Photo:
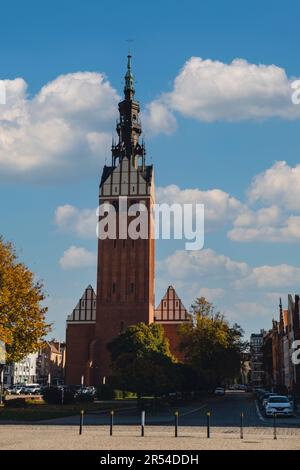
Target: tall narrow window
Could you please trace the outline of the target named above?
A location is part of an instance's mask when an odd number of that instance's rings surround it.
[[[134,283],[131,283],[131,293],[134,293]]]
[[[114,281],[112,285],[112,291],[114,295],[116,291],[116,284]]]

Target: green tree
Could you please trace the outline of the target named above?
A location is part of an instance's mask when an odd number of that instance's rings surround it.
[[[181,338],[180,347],[184,354],[186,359],[186,363],[193,368],[198,378],[198,382],[201,388],[210,388],[222,384],[224,381],[232,379],[239,375],[240,367],[241,353],[245,348],[247,344],[242,341],[243,331],[238,324],[231,326],[222,314],[214,312],[214,306],[202,297],[195,300],[191,308],[194,318],[194,323],[180,326],[179,333]]]
[[[19,361],[29,353],[37,350],[46,334],[50,331],[50,327],[45,320],[45,315],[48,309],[40,304],[46,299],[43,290],[43,283],[34,281],[34,275],[23,263],[19,262],[14,248],[11,243],[5,243],[2,237],[0,237],[0,339],[6,344],[7,362],[15,361]]]
[[[140,323],[129,327],[109,344],[108,348],[111,354],[113,375],[112,379],[115,386],[123,390],[131,391],[136,393],[140,396],[144,394],[151,394],[156,396],[166,392],[173,388],[173,367],[175,360],[170,351],[168,339],[164,335],[164,331],[162,326],[157,324],[146,325],[145,323]]]

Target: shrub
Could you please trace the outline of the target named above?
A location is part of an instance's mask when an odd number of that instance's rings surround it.
[[[18,397],[20,398],[12,398],[4,401],[6,407],[19,408],[24,408],[28,406],[28,400],[27,402],[26,398],[22,398]]]
[[[97,396],[99,400],[110,400],[114,399],[114,391],[111,385],[107,384],[101,384],[97,389]]]
[[[43,398],[46,403],[51,404],[62,404],[62,390],[58,388],[54,387],[49,387],[51,388],[46,388],[43,392]],[[76,402],[75,397],[75,392],[68,389],[64,389],[63,398],[63,404],[72,404]]]

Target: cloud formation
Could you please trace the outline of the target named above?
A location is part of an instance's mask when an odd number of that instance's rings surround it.
[[[68,249],[64,251],[63,255],[59,261],[60,267],[65,270],[81,268],[92,267],[96,265],[96,254],[82,247],[78,247],[73,245],[68,248]]]
[[[91,239],[96,237],[96,228],[97,222],[96,209],[80,209],[66,203],[65,205],[57,207],[55,214],[55,223],[60,230],[66,232],[73,233],[78,237],[84,239]]]
[[[175,79],[171,91],[163,93],[147,107],[149,129],[154,133],[161,127],[163,133],[171,133],[176,127],[174,120],[176,113],[205,122],[224,121],[233,122],[247,120],[262,120],[271,118],[296,119],[300,118],[300,107],[293,104],[292,99],[294,91],[292,87],[294,79],[288,77],[284,69],[276,65],[252,64],[243,59],[237,58],[228,64],[220,61],[195,57],[191,57],[184,65]]]
[[[276,204],[279,206],[292,211],[296,211],[300,212],[300,187],[299,183],[300,179],[300,163],[291,168],[286,161],[278,161],[270,168],[255,177],[248,191],[249,198],[251,202],[261,201],[260,202]]]
[[[6,89],[6,105],[0,106],[0,173],[2,177],[20,177],[24,180],[50,180],[69,179],[90,173],[92,169],[98,168],[105,155],[108,155],[112,129],[119,97],[106,78],[104,74],[92,72],[78,72],[60,76],[46,85],[32,98],[28,96],[26,82],[21,78],[5,81]]]

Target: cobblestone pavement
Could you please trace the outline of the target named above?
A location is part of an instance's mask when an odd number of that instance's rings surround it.
[[[271,428],[244,428],[244,440],[241,440],[236,428],[213,428],[210,439],[206,439],[206,428],[190,427],[180,427],[178,439],[174,437],[174,429],[169,426],[148,426],[145,430],[145,437],[141,437],[139,427],[133,426],[115,426],[113,436],[109,436],[109,429],[105,426],[86,426],[83,430],[83,435],[79,435],[77,426],[69,426],[9,425],[0,427],[0,450],[14,450],[18,449],[27,450],[63,450],[152,450],[156,451],[163,450],[172,450],[237,449],[247,450],[252,449],[279,449],[300,450],[300,429],[278,429],[278,439],[274,440]]]

